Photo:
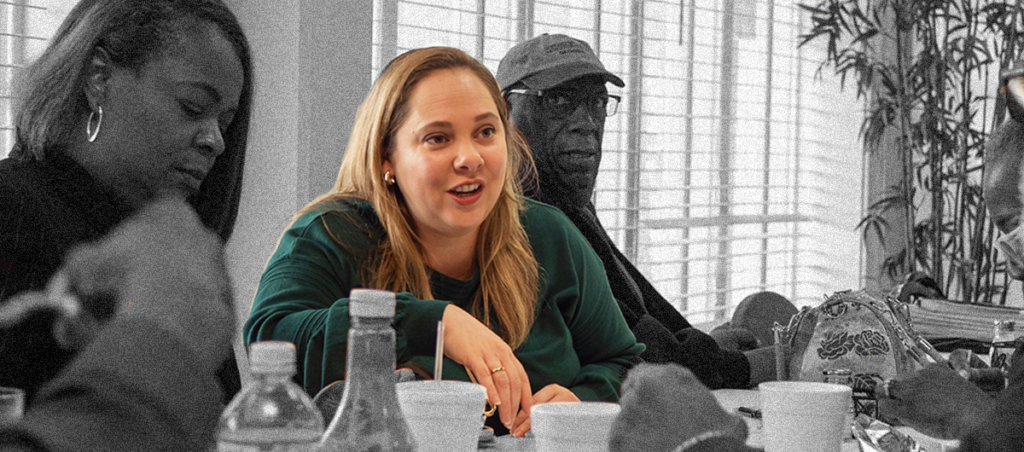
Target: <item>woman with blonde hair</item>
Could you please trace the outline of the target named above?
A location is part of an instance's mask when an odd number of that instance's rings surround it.
[[[437,320],[445,321],[443,378],[468,380],[470,371],[486,388],[489,400],[498,406],[497,421],[519,437],[529,431],[529,406],[550,401],[617,400],[622,371],[643,349],[628,328],[614,300],[600,260],[567,218],[553,207],[523,198],[520,192],[521,168],[532,168],[528,149],[519,133],[509,125],[508,111],[494,78],[484,66],[458,49],[435,47],[409,51],[391,61],[359,109],[335,187],[299,211],[267,264],[244,334],[247,341],[278,339],[296,343],[305,387],[311,394],[344,377],[349,290],[360,286],[398,291],[395,321],[398,363],[412,362],[432,369]]]

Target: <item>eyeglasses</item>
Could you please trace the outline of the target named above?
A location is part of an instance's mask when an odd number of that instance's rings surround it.
[[[591,117],[600,117],[611,116],[616,113],[621,97],[617,95],[603,94],[582,94],[578,91],[564,91],[521,89],[510,89],[505,93],[529,95],[540,97],[550,115],[567,117],[573,113],[580,105],[584,105]]]

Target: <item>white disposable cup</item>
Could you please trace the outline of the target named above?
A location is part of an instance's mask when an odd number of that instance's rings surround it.
[[[613,423],[620,410],[620,406],[614,403],[598,402],[558,402],[534,405],[531,410],[531,424],[537,452],[574,451],[596,452],[607,451],[609,444],[609,434]]]
[[[25,395],[22,389],[10,387],[0,387],[0,425],[16,422],[23,416],[25,403]]]
[[[416,451],[477,451],[484,419],[483,415],[486,396],[484,387],[475,383],[445,380],[437,381],[430,380],[398,383],[396,387],[397,397],[406,422],[416,442]]]
[[[763,382],[758,386],[762,413],[764,446],[766,452],[829,452],[840,451],[844,435],[851,427],[845,423],[852,398],[852,391],[849,386],[824,383],[796,381]]]

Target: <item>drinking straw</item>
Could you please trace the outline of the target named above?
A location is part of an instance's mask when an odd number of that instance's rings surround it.
[[[433,376],[435,381],[438,381],[442,379],[442,366],[444,355],[443,356],[444,342],[444,325],[443,320],[439,320],[437,324],[437,334],[435,350],[435,359]]]

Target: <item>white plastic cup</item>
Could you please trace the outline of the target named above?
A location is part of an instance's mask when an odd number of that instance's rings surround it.
[[[838,452],[850,427],[846,422],[846,415],[852,398],[852,390],[849,386],[825,383],[796,381],[777,381],[762,383],[758,385],[762,413],[764,445],[766,452]]]
[[[613,423],[620,410],[620,406],[614,403],[598,402],[585,402],[559,403],[535,404],[531,410],[531,424],[537,452],[598,452],[607,451],[609,447],[609,435]]]
[[[25,399],[25,394],[22,389],[10,387],[0,387],[0,425],[13,423],[19,420],[24,415]]]
[[[486,396],[484,387],[478,384],[468,382],[444,380],[437,380],[403,382],[396,385],[397,398],[407,424],[416,442],[416,451],[477,451],[480,436],[484,420],[483,415]]]

